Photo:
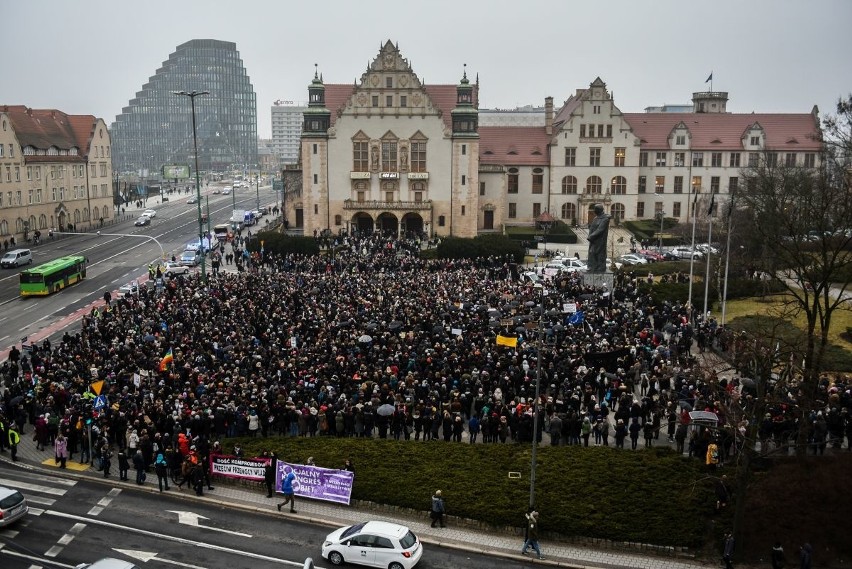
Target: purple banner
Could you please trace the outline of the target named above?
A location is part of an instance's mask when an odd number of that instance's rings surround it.
[[[214,475],[258,481],[264,481],[264,467],[269,463],[269,459],[259,458],[242,458],[234,456],[222,455],[212,455],[210,458],[210,473]]]
[[[295,496],[333,502],[349,505],[354,478],[354,473],[349,471],[323,468],[312,466],[293,464],[278,461],[276,473],[276,491],[281,493],[281,483],[285,472],[293,471],[296,476],[293,485]]]

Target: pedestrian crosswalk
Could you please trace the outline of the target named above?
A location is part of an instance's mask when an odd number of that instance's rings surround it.
[[[46,475],[31,471],[7,471],[0,473],[0,485],[19,490],[26,498],[29,508],[29,514],[18,522],[7,527],[0,528],[0,537],[14,539],[29,523],[31,516],[39,516],[43,514],[46,508],[53,506],[57,500],[66,494],[70,489],[76,485],[76,481],[64,479]]]

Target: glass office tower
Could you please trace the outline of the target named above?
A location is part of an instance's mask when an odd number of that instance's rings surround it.
[[[194,164],[194,152],[190,98],[176,95],[175,91],[209,91],[209,95],[200,96],[195,99],[199,168],[203,171],[221,171],[233,166],[250,167],[257,164],[257,118],[256,95],[234,42],[204,39],[187,41],[176,49],[116,118],[111,130],[113,149],[113,167],[116,172],[136,172],[146,168],[152,177],[166,164]]]

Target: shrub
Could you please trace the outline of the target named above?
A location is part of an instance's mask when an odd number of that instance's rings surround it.
[[[251,252],[259,251],[261,246],[260,241],[264,241],[264,250],[281,255],[293,253],[308,255],[319,255],[319,246],[316,240],[310,237],[292,236],[286,234],[273,231],[265,231],[257,234],[257,237],[248,242],[247,249]]]
[[[505,236],[496,234],[489,234],[470,239],[454,237],[443,238],[439,244],[435,253],[438,258],[462,258],[469,259],[481,257],[510,255],[515,262],[523,262],[524,254],[524,249],[518,242]]]

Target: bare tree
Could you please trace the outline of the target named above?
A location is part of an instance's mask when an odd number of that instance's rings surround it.
[[[852,134],[852,98],[838,102],[837,115],[824,120],[822,134],[823,150],[815,167],[782,165],[775,152],[764,152],[757,163],[742,171],[743,185],[736,197],[736,207],[746,210],[754,249],[763,257],[755,261],[760,268],[783,285],[787,292],[782,308],[784,318],[804,320],[806,341],[795,356],[801,363],[800,408],[802,413],[808,413],[815,399],[820,375],[823,371],[831,321],[836,311],[850,306],[849,283],[843,278],[852,262],[852,198],[849,163]],[[806,448],[806,422],[801,419],[797,452],[803,454]]]

